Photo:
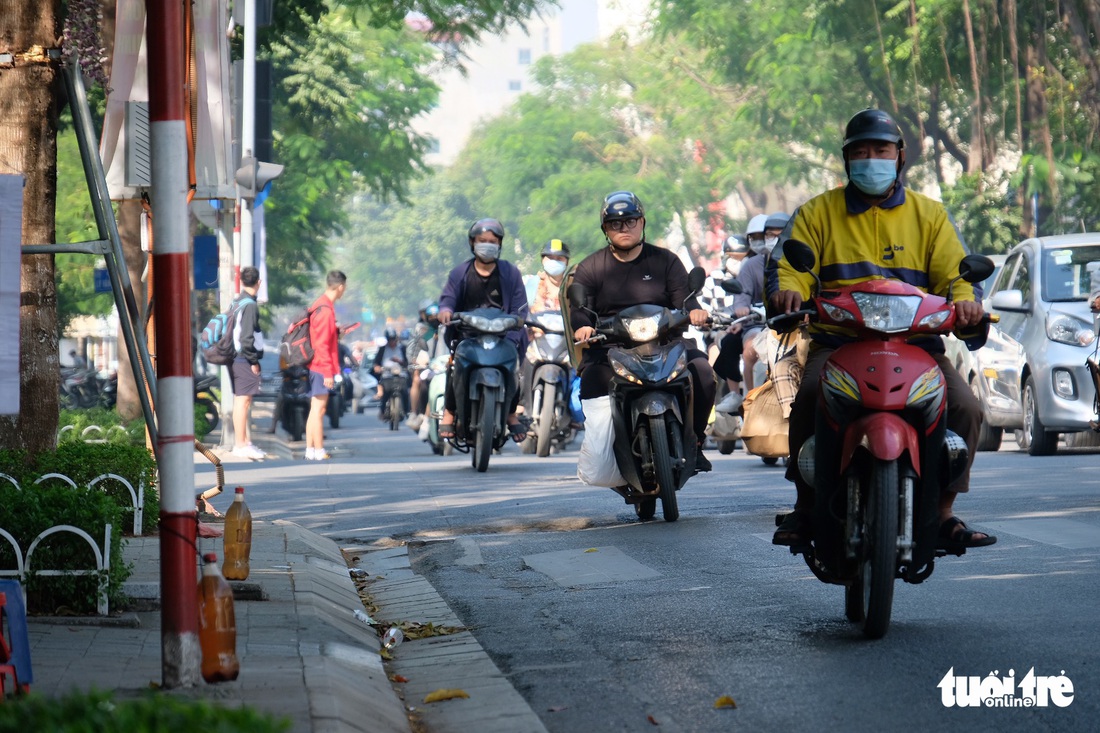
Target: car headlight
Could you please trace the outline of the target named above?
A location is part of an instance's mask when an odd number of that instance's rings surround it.
[[[1046,327],[1048,338],[1056,342],[1074,345],[1087,346],[1092,344],[1096,337],[1091,326],[1071,316],[1065,314],[1051,313],[1047,317]]]
[[[636,318],[623,318],[622,322],[630,339],[637,343],[642,343],[651,341],[657,338],[659,331],[660,319],[659,315]]]
[[[867,328],[884,333],[894,333],[908,330],[912,325],[917,311],[922,300],[919,296],[902,296],[857,292],[853,294],[853,299],[859,309]]]
[[[618,359],[614,356],[609,354],[609,362],[616,375],[627,380],[628,381],[637,384],[642,384],[641,380],[631,373],[629,369]]]

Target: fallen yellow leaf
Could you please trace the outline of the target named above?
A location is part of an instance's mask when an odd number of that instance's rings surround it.
[[[469,699],[469,695],[464,690],[458,689],[440,689],[428,694],[424,699],[424,704],[459,698]]]
[[[723,695],[717,699],[714,705],[715,709],[730,708],[736,709],[736,703],[729,695]]]
[[[598,548],[590,548],[584,551],[585,553],[589,553],[598,552]]]

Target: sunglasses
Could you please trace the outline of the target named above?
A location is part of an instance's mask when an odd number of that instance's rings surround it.
[[[620,232],[628,229],[632,229],[636,227],[641,219],[638,218],[628,218],[624,219],[612,220],[606,222],[606,227],[610,230],[616,232]]]

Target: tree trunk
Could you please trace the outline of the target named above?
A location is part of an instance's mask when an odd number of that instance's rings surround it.
[[[47,60],[42,49],[54,48],[60,35],[60,0],[8,0],[4,6],[0,45],[15,56],[15,65],[0,74],[0,172],[24,176],[22,244],[45,244],[55,242],[56,142],[61,77],[58,62]],[[23,449],[32,454],[55,448],[59,405],[59,366],[54,255],[23,255],[21,265],[20,347],[20,413],[16,418],[0,417],[0,448]]]
[[[967,173],[979,173],[983,170],[982,156],[984,148],[984,124],[982,114],[982,100],[979,65],[975,45],[972,18],[969,4],[969,0],[962,0],[962,9],[970,66],[973,97],[971,139],[967,169]]]
[[[1026,76],[1020,65],[1018,35],[1017,0],[1005,0],[1005,18],[1013,75],[1012,79],[1014,94],[1016,123],[1015,128],[1017,145],[1021,155],[1025,154],[1027,140],[1023,123],[1024,117],[1021,89],[1022,83],[1026,83]],[[1020,231],[1020,235],[1025,237],[1029,235],[1032,225],[1030,208],[1027,201],[1026,186],[1022,184],[1016,187],[1016,199],[1022,213]]]

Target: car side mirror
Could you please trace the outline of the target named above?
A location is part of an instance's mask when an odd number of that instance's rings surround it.
[[[1003,290],[993,294],[990,300],[990,307],[995,310],[1000,310],[1012,312],[1027,312],[1022,291],[1015,289],[1010,290]]]

